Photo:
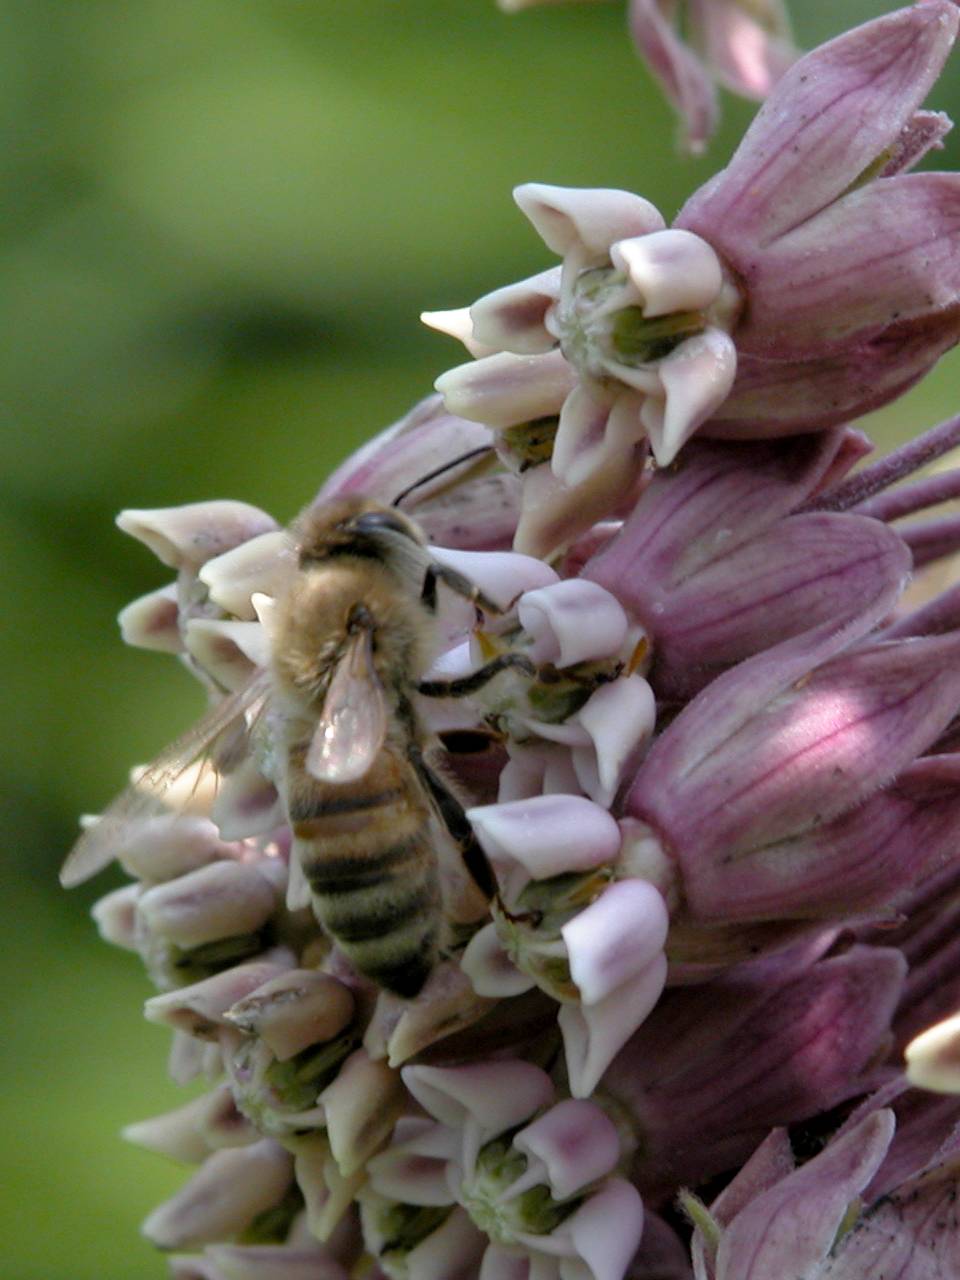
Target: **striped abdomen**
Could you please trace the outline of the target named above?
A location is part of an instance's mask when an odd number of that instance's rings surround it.
[[[291,753],[286,802],[294,838],[294,847],[312,892],[315,915],[357,969],[381,986],[406,997],[416,995],[435,965],[441,919],[439,881],[430,830],[430,811],[411,764],[385,748],[367,774],[355,783],[333,785],[318,782],[303,769],[303,751]]]

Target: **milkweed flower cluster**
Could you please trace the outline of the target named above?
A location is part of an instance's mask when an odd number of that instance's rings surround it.
[[[385,1277],[395,1280],[757,1280],[952,1276],[960,1262],[955,1017],[960,1001],[960,589],[904,597],[911,574],[960,550],[960,524],[930,511],[960,493],[959,473],[916,474],[960,443],[956,417],[877,461],[852,419],[911,385],[960,335],[960,183],[954,175],[904,172],[948,127],[919,106],[952,46],[960,14],[947,0],[925,0],[837,39],[788,70],[728,167],[690,199],[672,228],[638,195],[526,185],[517,200],[563,265],[440,319],[477,358],[439,380],[440,392],[343,464],[313,501],[363,494],[386,503],[403,493],[442,573],[431,620],[432,664],[408,695],[467,814],[460,829],[433,822],[447,940],[424,986],[408,999],[375,986],[318,923],[292,831],[272,704],[240,737],[217,733],[211,760],[164,765],[164,814],[129,803],[119,861],[133,879],[94,908],[103,937],[140,954],[158,988],[145,1014],[173,1031],[170,1071],[178,1081],[207,1078],[208,1091],[176,1111],[129,1127],[129,1138],[198,1169],[143,1225],[181,1280]],[[221,705],[274,661],[273,608],[298,572],[294,543],[269,515],[244,504],[220,501],[124,514],[119,521],[177,573],[174,583],[133,603],[120,618],[128,642],[180,656]],[[485,897],[460,862],[467,845],[490,878]]]

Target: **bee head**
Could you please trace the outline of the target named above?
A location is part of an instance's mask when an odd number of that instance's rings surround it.
[[[420,528],[402,512],[369,499],[357,497],[347,497],[312,508],[303,513],[295,529],[300,568],[310,568],[336,557],[346,556],[375,560],[389,567],[403,568],[412,558],[421,561],[425,540]]]

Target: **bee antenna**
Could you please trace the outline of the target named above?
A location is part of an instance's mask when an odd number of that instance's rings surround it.
[[[419,488],[463,463],[494,451],[494,445],[487,445],[478,447],[461,455],[423,475],[405,489],[396,497],[392,501],[390,505],[397,508],[408,496]]]

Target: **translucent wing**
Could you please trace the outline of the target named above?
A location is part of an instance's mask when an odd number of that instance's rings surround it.
[[[164,812],[174,814],[188,810],[197,794],[210,782],[233,768],[244,754],[251,727],[261,713],[269,690],[269,673],[259,672],[244,686],[218,703],[198,722],[166,748],[106,809],[83,833],[65,860],[59,876],[64,887],[73,887],[97,873],[121,853],[129,838],[132,822]]]
[[[306,769],[317,780],[330,783],[344,783],[357,780],[365,775],[382,748],[388,728],[388,711],[385,693],[373,663],[371,630],[364,628],[356,631],[348,639],[347,647],[333,674],[320,718],[306,757]]]

